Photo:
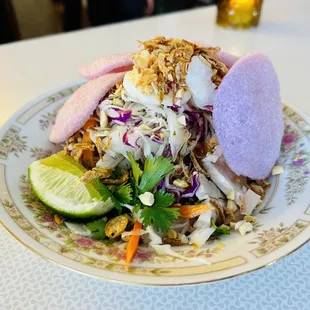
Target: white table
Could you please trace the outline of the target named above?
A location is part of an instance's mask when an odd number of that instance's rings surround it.
[[[158,35],[183,38],[200,41],[212,45],[219,45],[225,50],[237,55],[241,55],[255,51],[262,52],[269,56],[275,66],[279,76],[284,100],[310,114],[310,92],[308,71],[310,73],[310,0],[265,0],[260,27],[256,29],[241,31],[221,29],[215,25],[216,8],[212,7],[102,27],[0,46],[0,124],[4,123],[14,112],[27,102],[52,89],[70,83],[79,78],[76,71],[78,67],[104,55],[132,51],[137,48],[136,40],[143,40]],[[310,244],[270,268],[224,282],[187,288],[152,288],[132,287],[109,283],[80,275],[51,264],[36,256],[18,243],[0,226],[0,309],[169,309],[207,309],[223,309],[229,305],[233,309],[306,309],[310,299]]]

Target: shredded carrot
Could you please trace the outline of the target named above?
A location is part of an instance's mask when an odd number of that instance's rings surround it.
[[[126,263],[129,264],[131,264],[130,263],[134,257],[137,251],[140,237],[140,235],[133,235],[135,234],[131,235],[129,240],[126,252]],[[142,227],[142,225],[140,222],[136,221],[135,223],[132,231],[135,232],[139,231]]]
[[[84,130],[86,130],[92,127],[96,127],[98,125],[98,121],[92,118],[91,118],[87,121],[86,122],[83,127]]]
[[[85,165],[90,169],[94,166],[94,152],[90,150],[84,150],[83,153],[82,158]],[[91,141],[89,132],[86,131],[83,136],[82,141],[84,143],[90,143]]]
[[[180,215],[181,218],[193,218],[198,216],[207,211],[214,209],[212,206],[204,204],[198,204],[196,205],[188,205],[176,206],[174,207],[178,208]]]
[[[89,129],[89,128],[97,126],[98,122],[94,119],[90,118],[84,125],[83,128],[85,131],[83,135],[82,142],[85,143],[91,143],[92,141],[90,137],[90,133],[86,130]],[[94,152],[89,150],[84,150],[83,153],[83,161],[86,166],[90,169],[95,166],[94,157]]]

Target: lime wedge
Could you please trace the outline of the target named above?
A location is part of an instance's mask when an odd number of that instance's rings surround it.
[[[63,152],[61,152],[45,159],[32,163],[28,169],[29,181],[32,188],[41,201],[51,208],[67,217],[84,219],[102,215],[110,211],[115,205],[115,199],[109,191],[98,179],[89,184],[83,184],[80,180],[86,170],[85,168]]]

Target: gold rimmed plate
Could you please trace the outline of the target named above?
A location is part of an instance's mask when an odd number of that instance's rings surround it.
[[[0,220],[4,227],[22,243],[37,254],[55,263],[85,274],[109,280],[144,285],[182,285],[215,281],[232,277],[265,267],[297,249],[308,241],[310,237],[310,199],[308,194],[310,190],[310,120],[301,112],[284,105],[285,131],[279,161],[285,167],[285,173],[269,179],[272,185],[263,202],[254,212],[258,220],[254,227],[254,231],[243,237],[236,233],[211,240],[201,249],[196,249],[190,246],[178,247],[174,249],[184,256],[205,258],[211,261],[212,265],[199,264],[168,256],[159,256],[147,247],[141,246],[131,266],[126,266],[124,262],[125,250],[125,243],[106,243],[75,235],[48,209],[39,201],[29,187],[27,176],[27,168],[34,160],[43,158],[57,151],[54,145],[49,142],[48,135],[58,110],[67,98],[77,89],[79,85],[72,85],[41,97],[22,108],[0,130]]]

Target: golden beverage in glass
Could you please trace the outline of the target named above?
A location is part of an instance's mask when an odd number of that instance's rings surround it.
[[[239,29],[254,27],[258,25],[261,11],[262,4],[263,0],[218,0],[218,7],[217,24],[224,27],[230,27],[234,28]]]

